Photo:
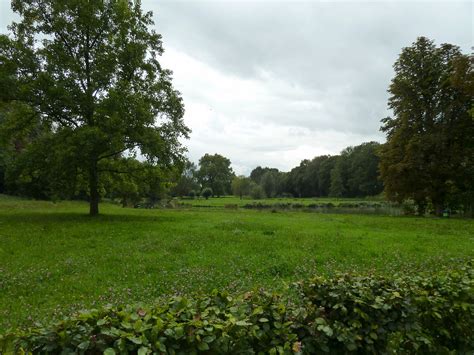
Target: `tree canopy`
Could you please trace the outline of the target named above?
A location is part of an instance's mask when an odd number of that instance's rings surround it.
[[[241,200],[244,196],[246,196],[250,195],[251,189],[253,184],[256,184],[248,177],[246,177],[242,175],[240,176],[235,176],[233,179],[231,184],[232,192],[235,196],[239,196]]]
[[[119,170],[116,163],[124,157],[141,157],[148,162],[146,166],[168,168],[183,161],[184,148],[178,139],[188,136],[189,130],[183,122],[184,107],[179,93],[173,89],[170,71],[161,67],[158,58],[163,52],[161,36],[152,29],[153,21],[151,12],[144,13],[139,1],[107,0],[86,2],[79,0],[62,1],[46,0],[12,0],[12,8],[20,17],[20,21],[12,24],[10,36],[1,35],[0,42],[1,77],[0,86],[10,88],[1,94],[0,130],[6,147],[17,155],[17,168],[34,179],[34,171],[48,169],[47,179],[70,182],[82,179],[87,187],[90,203],[90,215],[97,215],[102,177],[106,174],[127,174],[137,167],[135,163],[128,167],[122,159]]]
[[[200,182],[203,188],[209,187],[212,191],[213,195],[220,196],[227,194],[231,192],[231,185],[234,173],[231,167],[231,161],[227,158],[218,154],[210,155],[212,154],[205,154],[199,161],[199,169],[198,174]]]
[[[423,214],[427,203],[432,203],[438,215],[449,202],[454,203],[453,197],[467,208],[471,208],[473,199],[474,163],[474,125],[472,105],[474,74],[472,69],[473,57],[464,55],[457,46],[446,44],[437,47],[434,42],[421,36],[411,47],[404,48],[394,65],[395,75],[389,88],[390,97],[389,106],[393,111],[393,117],[383,118],[381,130],[387,134],[387,143],[382,147],[380,167],[387,197],[393,200],[400,201],[410,198],[414,200],[418,207],[419,213]]]
[[[187,160],[181,173],[181,174],[177,180],[175,185],[171,190],[172,196],[181,196],[179,197],[188,196],[192,192],[199,191],[200,187],[197,178],[197,166],[191,161]]]

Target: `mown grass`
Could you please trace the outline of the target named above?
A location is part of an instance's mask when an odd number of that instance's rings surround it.
[[[188,209],[164,210],[126,209],[110,204],[101,205],[101,216],[94,218],[87,217],[87,204],[79,202],[65,202],[57,203],[22,200],[3,197],[0,201],[0,333],[8,328],[35,321],[61,317],[75,310],[107,304],[151,302],[164,295],[205,291],[215,288],[225,288],[234,293],[258,287],[280,289],[287,283],[315,274],[331,274],[337,271],[371,272],[380,273],[411,272],[447,267],[474,257],[474,222],[470,220],[325,214],[298,212],[281,212],[215,209]]]

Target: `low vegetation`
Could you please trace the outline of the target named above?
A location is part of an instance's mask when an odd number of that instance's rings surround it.
[[[412,353],[468,352],[474,350],[474,337],[471,332],[474,325],[474,270],[470,262],[466,267],[453,271],[441,271],[433,275],[378,277],[371,276],[359,277],[348,274],[340,274],[331,279],[316,277],[297,284],[291,298],[262,291],[250,292],[238,297],[215,291],[205,296],[173,297],[151,307],[108,307],[81,313],[53,325],[20,331],[0,338],[0,350],[34,353],[84,353],[124,354],[132,352],[140,354],[161,353],[267,353],[271,354],[300,353],[342,353],[353,352],[368,353],[393,352]]]

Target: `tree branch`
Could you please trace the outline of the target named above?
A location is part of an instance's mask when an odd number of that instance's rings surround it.
[[[72,48],[61,31],[55,31],[55,32],[63,43],[69,53],[69,54],[78,64],[79,68],[81,67],[80,62],[77,57],[77,55]],[[50,26],[53,31],[53,22],[51,18],[47,13],[43,7],[40,7],[40,10],[45,20]],[[78,79],[80,85],[84,91],[86,91],[86,87],[83,81],[84,80]]]

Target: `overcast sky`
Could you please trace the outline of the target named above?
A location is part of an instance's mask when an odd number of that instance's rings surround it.
[[[229,158],[236,173],[248,174],[257,165],[279,168],[286,171],[299,164],[300,160],[324,154],[337,154],[345,147],[372,140],[383,142],[385,137],[379,131],[380,119],[389,114],[386,107],[388,95],[386,90],[393,75],[392,65],[403,47],[408,46],[419,36],[428,36],[438,44],[447,42],[461,46],[465,53],[470,52],[473,44],[473,6],[471,2],[353,1],[214,1],[142,0],[144,10],[153,10],[157,31],[163,35],[165,53],[162,58],[162,65],[174,71],[174,85],[182,94],[186,108],[185,121],[192,131],[190,140],[185,141],[190,159],[197,162],[204,153],[219,153]],[[0,28],[3,33],[13,17],[7,0],[0,0]]]

